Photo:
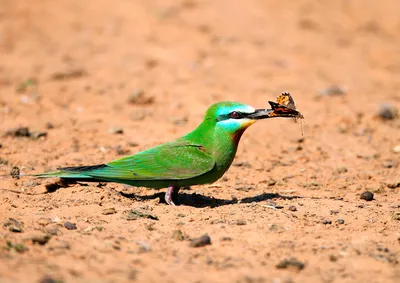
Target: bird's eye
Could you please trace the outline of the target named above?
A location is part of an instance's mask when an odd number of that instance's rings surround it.
[[[238,119],[242,116],[241,115],[240,113],[236,111],[232,111],[229,116],[231,117],[229,118]]]

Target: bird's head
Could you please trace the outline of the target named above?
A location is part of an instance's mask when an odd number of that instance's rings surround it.
[[[269,114],[270,114],[269,110],[263,109],[255,109],[248,105],[236,102],[220,102],[210,106],[206,113],[204,121],[210,125],[213,125],[218,128],[232,135],[240,134],[251,125],[257,121],[261,119],[270,118]]]

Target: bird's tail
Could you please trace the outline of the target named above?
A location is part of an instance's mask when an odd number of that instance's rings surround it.
[[[59,168],[58,171],[50,172],[35,174],[28,174],[22,173],[14,167],[9,174],[0,175],[0,177],[9,177],[18,178],[28,176],[28,177],[47,178],[57,178],[68,179],[72,181],[84,181],[88,182],[93,181],[93,182],[100,181],[108,181],[106,180],[100,180],[92,176],[85,174],[94,170],[103,168],[107,165],[104,164],[100,164],[102,165],[69,167]]]

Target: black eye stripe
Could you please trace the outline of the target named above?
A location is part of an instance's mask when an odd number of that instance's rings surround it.
[[[252,113],[245,113],[237,111],[233,111],[227,114],[224,114],[220,115],[217,117],[217,121],[221,121],[231,119],[239,119],[243,118]]]

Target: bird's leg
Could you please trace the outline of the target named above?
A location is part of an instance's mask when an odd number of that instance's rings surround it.
[[[180,189],[179,187],[169,186],[165,195],[165,200],[167,203],[168,204],[174,206],[179,205],[179,202],[178,193]]]

